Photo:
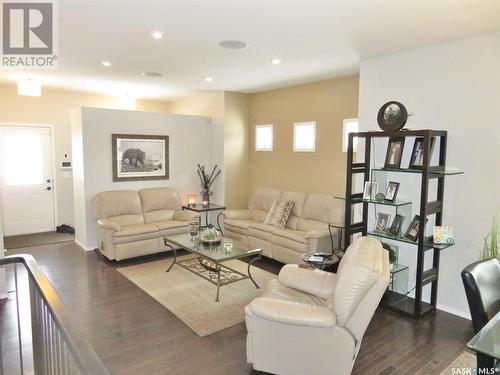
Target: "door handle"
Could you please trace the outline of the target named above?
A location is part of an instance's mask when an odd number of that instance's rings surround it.
[[[50,191],[51,189],[52,191],[52,187],[48,186],[47,188],[46,186],[46,190]]]

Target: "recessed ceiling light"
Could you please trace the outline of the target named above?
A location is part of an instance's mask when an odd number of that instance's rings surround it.
[[[18,95],[29,96],[41,96],[41,83],[38,79],[30,77],[22,77],[18,79]]]
[[[282,61],[282,59],[279,59],[275,58],[271,60],[271,63],[274,65],[279,65]]]
[[[163,74],[158,72],[144,72],[140,74],[146,77],[154,77],[154,78],[163,76]]]
[[[150,34],[153,38],[158,40],[163,38],[165,35],[165,33],[161,31],[153,31],[151,32],[150,33]]]
[[[247,47],[248,47],[249,44],[245,42],[236,40],[226,40],[219,43],[220,46],[227,49],[243,49]]]
[[[209,76],[205,76],[203,79],[206,81],[204,82],[211,82],[213,81],[213,77]]]
[[[109,61],[108,61],[104,60],[106,61],[101,61],[101,64],[105,67],[109,67],[113,64]]]

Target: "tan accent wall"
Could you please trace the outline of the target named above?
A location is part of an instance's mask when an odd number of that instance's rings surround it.
[[[289,190],[341,194],[345,191],[346,153],[342,152],[343,119],[357,118],[358,110],[358,98],[359,76],[352,76],[251,94],[249,102],[249,157],[248,192],[259,186],[266,186]],[[316,121],[317,133],[315,153],[293,152],[293,123],[302,121]],[[255,152],[255,126],[259,124],[274,124],[274,150],[270,152]]]
[[[220,91],[205,91],[196,93],[170,101],[168,108],[171,113],[208,116],[212,118],[213,134],[212,142],[216,143],[223,139],[223,145],[214,145],[213,149],[220,154],[215,157],[218,162],[219,166],[223,167],[223,173],[214,188],[213,203],[224,203],[227,207],[236,208],[246,208],[248,197],[248,106],[249,95],[240,93]],[[199,199],[199,191],[197,191]]]
[[[18,96],[17,91],[17,86],[12,84],[0,84],[0,123],[27,123],[52,124],[54,129],[55,160],[58,167],[63,159],[64,153],[68,153],[71,159],[71,143],[70,110],[78,107],[119,108],[118,98],[82,92],[47,88],[42,88],[42,97]],[[56,167],[56,184],[55,188],[58,202],[58,225],[64,223],[74,225],[73,204],[73,185],[72,177],[59,168]],[[137,100],[137,110],[152,112],[168,112],[167,102],[143,100]],[[140,129],[140,124],[138,124],[138,132]]]
[[[248,203],[248,164],[249,142],[249,128],[248,124],[249,108],[249,95],[240,93],[229,92],[225,92],[224,144],[225,182],[225,202],[228,207],[233,208],[246,208]]]

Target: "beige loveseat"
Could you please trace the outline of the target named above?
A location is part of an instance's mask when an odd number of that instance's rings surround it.
[[[120,260],[169,250],[163,243],[163,236],[189,232],[188,222],[200,216],[194,212],[181,210],[181,200],[177,191],[172,188],[151,188],[138,191],[128,190],[100,192],[94,198],[93,205],[94,215],[97,221],[97,240],[100,251],[110,260]]]
[[[304,253],[311,252],[332,252],[332,245],[328,228],[329,223],[338,224],[344,222],[344,204],[342,200],[336,199],[331,195],[325,194],[284,191],[262,187],[255,190],[249,200],[248,209],[240,210],[225,210],[224,215],[224,232],[226,236],[255,247],[261,248],[264,255],[284,263],[302,263],[301,258]],[[295,201],[294,206],[284,230],[263,223],[274,201],[280,198]],[[338,241],[338,231],[332,231],[334,244]]]

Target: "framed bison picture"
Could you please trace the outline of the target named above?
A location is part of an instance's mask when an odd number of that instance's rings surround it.
[[[169,179],[169,137],[160,135],[112,134],[112,146],[113,182],[145,180]]]

